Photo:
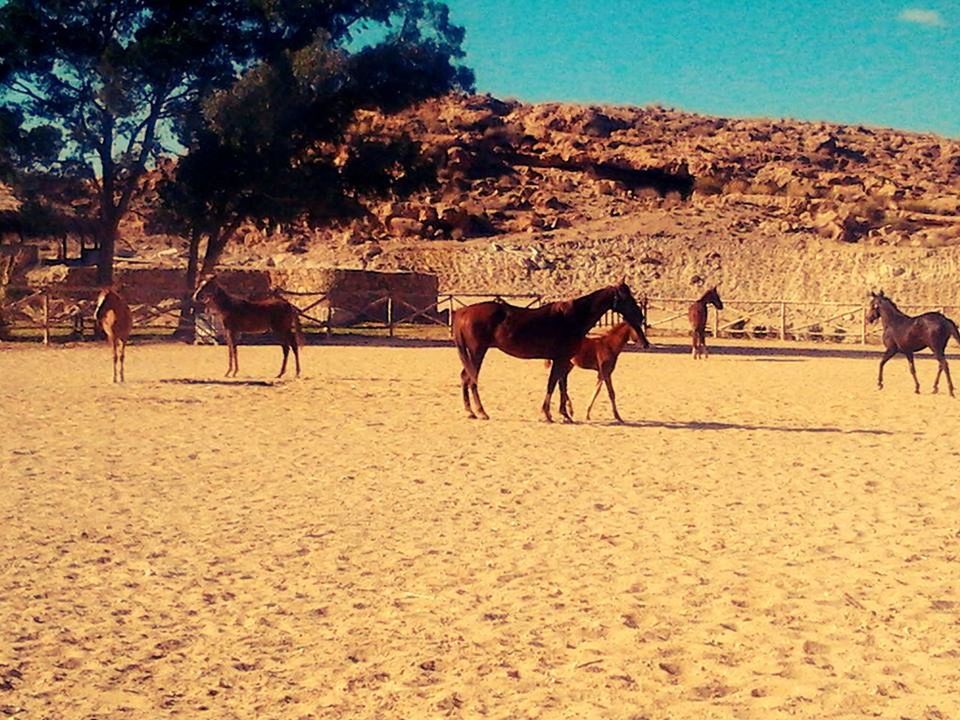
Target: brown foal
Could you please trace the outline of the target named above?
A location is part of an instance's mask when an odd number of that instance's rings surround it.
[[[706,359],[709,355],[706,346],[705,331],[708,313],[707,307],[710,303],[718,310],[723,310],[723,304],[715,286],[709,290],[699,299],[689,306],[688,317],[691,325],[692,343],[692,355],[694,359],[702,357]]]
[[[612,374],[616,366],[619,355],[629,340],[637,342],[646,350],[650,345],[641,328],[640,333],[627,323],[620,323],[602,336],[593,338],[588,337],[583,339],[576,353],[570,360],[571,365],[590,370],[596,370],[598,375],[595,391],[586,412],[586,419],[590,420],[590,413],[602,386],[606,385],[614,417],[619,422],[624,422],[617,409],[612,381]]]

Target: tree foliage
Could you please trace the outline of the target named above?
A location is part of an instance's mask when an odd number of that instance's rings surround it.
[[[201,104],[188,154],[179,162],[175,178],[161,190],[167,208],[191,234],[207,237],[204,268],[212,268],[235,228],[248,217],[278,225],[295,221],[314,222],[359,211],[356,195],[366,192],[408,192],[432,177],[416,145],[408,141],[361,139],[344,154],[345,132],[359,109],[394,112],[420,100],[456,90],[472,89],[473,73],[461,66],[463,30],[451,23],[445,4],[423,0],[379,0],[307,3],[313,16],[298,2],[264,1],[269,28],[262,41],[261,61],[252,65],[228,88],[214,93]]]

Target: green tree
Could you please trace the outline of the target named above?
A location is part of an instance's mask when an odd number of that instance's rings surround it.
[[[228,86],[236,77],[238,68],[255,56],[248,36],[263,20],[255,5],[235,0],[10,0],[0,8],[0,101],[6,114],[15,113],[21,127],[63,140],[56,158],[45,158],[46,170],[84,177],[95,189],[97,198],[97,235],[102,249],[98,269],[98,282],[111,282],[118,225],[127,211],[150,161],[166,150],[177,150],[177,141],[186,130],[183,121],[211,89]]]

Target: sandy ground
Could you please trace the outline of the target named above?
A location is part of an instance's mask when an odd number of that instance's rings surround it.
[[[960,718],[960,400],[928,394],[935,367],[930,360],[917,361],[925,394],[915,397],[904,360],[891,361],[885,391],[874,389],[876,359],[716,354],[705,363],[677,354],[625,354],[615,376],[625,426],[613,426],[604,396],[591,423],[546,425],[537,416],[546,372],[541,364],[490,354],[480,385],[491,422],[463,418],[453,348],[308,347],[301,381],[272,382],[280,357],[276,347],[242,347],[240,382],[223,382],[226,350],[161,344],[130,347],[126,386],[112,386],[106,347],[49,348],[0,345],[0,712],[27,718],[586,718]],[[593,375],[575,370],[572,395],[581,414],[592,390]]]

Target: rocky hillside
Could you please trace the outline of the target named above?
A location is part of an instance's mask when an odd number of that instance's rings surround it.
[[[481,96],[431,101],[397,117],[361,116],[353,131],[366,137],[409,136],[424,147],[439,171],[439,185],[405,201],[372,203],[370,216],[346,226],[277,236],[246,226],[227,260],[231,263],[281,265],[315,264],[433,271],[445,290],[536,291],[559,295],[581,292],[624,275],[647,294],[688,297],[707,284],[722,282],[729,297],[856,301],[873,285],[912,302],[960,303],[960,141],[884,129],[779,120],[716,119],[662,108],[593,107],[555,104],[528,105]],[[153,256],[148,239],[134,242],[138,253]]]

